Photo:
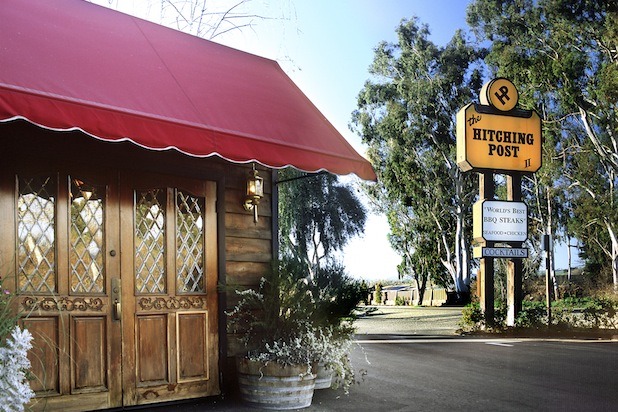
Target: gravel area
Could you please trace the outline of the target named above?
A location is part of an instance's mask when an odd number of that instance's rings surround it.
[[[427,307],[393,306],[369,306],[365,308],[367,313],[356,320],[357,335],[384,334],[409,335],[455,335],[461,319],[462,307]]]

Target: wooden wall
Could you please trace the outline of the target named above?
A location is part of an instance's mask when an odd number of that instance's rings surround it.
[[[264,197],[258,206],[259,217],[258,222],[254,222],[252,211],[245,211],[240,199],[244,199],[246,179],[251,169],[247,167],[235,167],[226,179],[225,200],[225,300],[223,304],[227,311],[231,311],[238,302],[236,291],[258,286],[261,279],[270,269],[273,256],[273,239],[272,226],[273,214],[272,201],[273,197],[272,186],[272,175],[270,171],[258,168],[259,173],[264,179]],[[227,334],[227,356],[231,358],[244,351],[236,335]],[[227,370],[233,370],[233,363],[231,359],[227,363]]]

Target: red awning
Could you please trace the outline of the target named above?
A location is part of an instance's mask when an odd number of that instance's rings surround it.
[[[278,168],[290,165],[309,172],[325,170],[338,174],[356,173],[361,178],[374,180],[376,176],[369,162],[359,155],[286,75],[276,62],[227,47],[79,0],[1,0],[0,8],[0,121],[22,118],[43,127],[60,130],[79,129],[99,139],[110,141],[128,140],[147,148],[157,150],[175,149],[192,156],[203,157],[217,155],[234,162],[256,161],[270,167]]]

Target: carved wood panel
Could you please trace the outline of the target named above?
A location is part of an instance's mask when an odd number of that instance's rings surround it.
[[[178,313],[176,326],[178,367],[178,382],[184,382],[194,380],[208,379],[208,325],[207,312],[193,312],[189,313]]]
[[[28,356],[32,366],[31,371],[34,378],[30,383],[32,390],[39,393],[44,393],[48,395],[58,394],[60,389],[59,372],[59,365],[60,361],[59,354],[60,345],[59,336],[59,320],[57,316],[52,316],[48,317],[36,317],[28,318],[23,320],[23,326],[28,329],[33,336],[33,348],[29,351]]]
[[[107,390],[107,380],[106,376],[108,362],[107,353],[107,342],[106,317],[91,317],[73,316],[72,321],[71,361],[72,393],[94,392],[98,392]]]
[[[161,314],[157,315],[141,315],[137,316],[136,339],[138,345],[137,356],[137,367],[138,385],[145,386],[155,383],[160,384],[169,382],[169,370],[168,353],[169,349],[167,333],[168,329],[167,314]]]

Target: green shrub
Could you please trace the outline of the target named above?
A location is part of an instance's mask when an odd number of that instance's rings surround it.
[[[345,272],[345,268],[338,264],[331,264],[317,270],[314,274],[312,281],[308,282],[308,290],[314,304],[314,310],[311,319],[314,325],[321,326],[337,326],[343,321],[349,321],[355,319],[354,312],[362,300],[367,298],[367,290],[360,281],[349,277]],[[308,279],[309,274],[305,275]]]
[[[557,301],[552,303],[552,307],[573,309],[582,308],[589,306],[594,299],[589,297],[577,297],[569,296]]]
[[[463,330],[469,331],[473,331],[480,330],[484,325],[484,315],[480,307],[479,303],[472,303],[465,306],[462,311],[462,316],[460,324]]]
[[[577,328],[591,328],[595,329],[612,328],[618,328],[618,300],[612,297],[598,297],[592,298],[571,297],[552,303],[551,325],[562,329]],[[515,326],[521,328],[532,328],[536,329],[548,326],[546,303],[538,301],[524,301],[522,310],[515,320]],[[479,303],[468,305],[463,309],[460,325],[464,331],[476,331],[487,327],[484,316]],[[492,328],[497,329],[505,328],[507,308],[502,302],[496,301],[495,306],[495,322]]]
[[[398,306],[403,306],[407,305],[407,303],[406,299],[402,296],[397,296],[395,300],[395,305]]]
[[[562,328],[618,328],[618,319],[616,315],[618,312],[618,301],[610,298],[593,298],[569,297],[552,303],[552,325]],[[523,309],[516,320],[516,326],[526,328],[539,328],[539,327],[548,325],[546,304],[542,302],[524,302]]]
[[[515,320],[515,324],[517,327],[528,328],[538,328],[542,326],[547,324],[546,309],[545,304],[541,302],[530,302],[524,301],[522,310]]]
[[[507,305],[503,302],[499,301],[495,303],[494,314],[494,323],[493,327],[497,329],[502,329],[506,327],[507,313]]]
[[[617,315],[618,309],[618,300],[600,297],[602,298],[593,298],[583,310],[583,317],[586,322],[590,324],[591,327],[598,328],[618,328],[618,319]]]
[[[238,304],[228,313],[228,330],[241,336],[240,340],[246,346],[244,356],[248,359],[261,362],[276,362],[283,365],[294,364],[307,366],[308,374],[316,363],[321,363],[334,372],[337,380],[347,393],[349,387],[355,380],[349,355],[353,342],[353,329],[354,310],[365,294],[360,282],[347,276],[342,266],[335,264],[319,269],[312,278],[306,265],[297,258],[287,257],[273,263],[273,268],[261,279],[258,289],[235,290],[239,298]]]

